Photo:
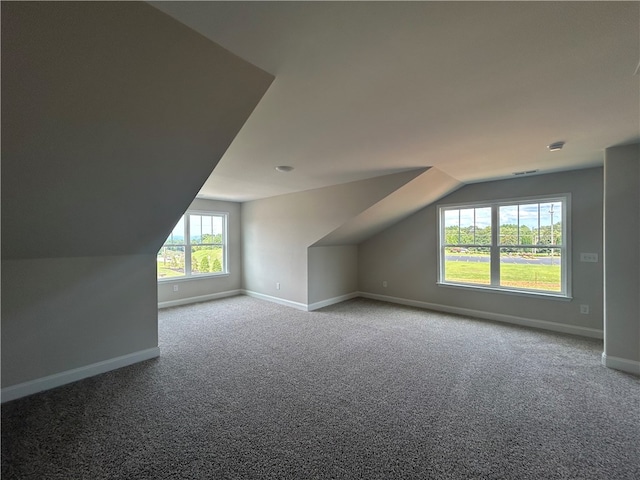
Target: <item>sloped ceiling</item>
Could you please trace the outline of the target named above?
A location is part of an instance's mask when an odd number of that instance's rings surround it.
[[[460,187],[462,183],[435,168],[429,168],[416,177],[340,226],[313,245],[314,246],[354,245],[359,243],[389,227],[401,219],[419,210],[436,201]]]
[[[2,258],[43,258],[95,256],[147,253],[155,254],[180,215],[185,211],[274,78],[143,2],[2,2]]]
[[[205,197],[243,201],[337,184],[413,168],[434,167],[457,181],[468,183],[510,177],[515,171],[536,170],[542,173],[601,165],[605,147],[639,140],[640,76],[633,76],[639,60],[639,2],[152,2],[155,6],[255,65],[275,75],[277,79],[231,145],[200,193]],[[562,152],[550,153],[545,146],[560,139],[567,143]],[[292,165],[296,170],[285,175],[275,172],[275,165]]]

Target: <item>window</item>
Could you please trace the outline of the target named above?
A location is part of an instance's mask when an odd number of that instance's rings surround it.
[[[227,232],[227,214],[221,213],[187,212],[177,223],[157,255],[157,276],[158,280],[182,277],[194,277],[224,274],[228,273],[226,256]]]
[[[444,284],[545,294],[566,297],[570,295],[569,288],[567,223],[569,199],[568,195],[553,197],[499,201],[470,205],[440,206],[439,275],[438,282]]]

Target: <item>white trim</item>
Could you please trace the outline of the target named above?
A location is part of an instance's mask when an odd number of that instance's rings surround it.
[[[228,224],[229,212],[198,210],[194,210],[188,209],[180,218],[184,224],[184,242],[180,244],[174,244],[166,245],[166,242],[173,232],[173,228],[159,251],[168,246],[180,246],[184,248],[185,259],[184,274],[178,277],[169,277],[157,278],[157,284],[174,282],[180,280],[188,280],[229,275],[228,260],[228,247],[229,243],[228,234]],[[199,216],[222,217],[222,243],[201,244],[191,244],[190,226],[189,215]],[[191,249],[195,246],[218,246],[222,248],[223,256],[223,266],[224,270],[220,272],[196,273],[192,273],[192,253]],[[177,226],[180,220],[173,227]]]
[[[547,321],[502,314],[437,304],[363,292],[359,292],[359,296],[372,299],[422,308],[456,314],[469,316],[523,326],[547,330],[593,338],[602,339],[604,334],[602,330]]]
[[[358,297],[360,293],[356,292],[351,293],[335,297],[318,302],[313,303],[308,305],[308,311],[312,311],[328,306]]]
[[[246,290],[241,290],[245,295],[256,298],[291,307],[299,310],[308,311],[308,306],[305,304],[288,300],[281,298],[263,294],[257,292]]]
[[[203,302],[218,299],[240,295],[244,292],[239,289],[234,290],[198,296],[192,297],[188,297],[175,300],[166,301],[162,302],[158,302],[158,309],[160,309],[177,306]]]
[[[70,370],[58,373],[1,389],[1,401],[2,403],[54,388],[83,379],[104,373],[147,360],[158,357],[160,353],[159,347],[152,348],[117,357]]]
[[[604,353],[602,355],[602,363],[605,367],[614,369],[622,371],[636,375],[640,375],[640,361],[631,360],[618,357],[611,356]]]
[[[210,272],[205,274],[200,273],[176,277],[166,277],[159,279],[157,279],[158,285],[171,283],[190,282],[197,282],[201,280],[208,279],[224,277],[229,277],[231,273],[214,272]]]
[[[436,205],[438,209],[442,207],[448,209],[460,207],[472,207],[470,206],[488,207],[494,204],[503,205],[508,205],[514,203],[526,203],[530,201],[539,202],[542,200],[561,200],[565,197],[570,197],[572,193],[568,192],[563,193],[545,194],[529,196],[502,198],[475,201],[448,203],[441,203]]]
[[[573,297],[546,291],[524,290],[513,289],[506,287],[501,287],[485,286],[478,284],[474,284],[454,283],[450,282],[446,283],[440,282],[436,282],[437,287],[457,288],[467,290],[474,290],[489,293],[497,293],[502,294],[523,296],[535,298],[542,298],[546,300],[550,300],[571,301]]]

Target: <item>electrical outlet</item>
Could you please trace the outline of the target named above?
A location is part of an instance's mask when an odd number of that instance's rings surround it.
[[[596,253],[580,253],[580,261],[583,262],[597,263],[598,261],[598,254]]]
[[[175,284],[177,285],[173,285],[173,290],[174,292],[178,292],[179,290],[179,285]]]
[[[585,305],[583,304],[581,305],[580,306],[580,313],[583,314],[589,314],[589,305]]]
[[[382,284],[382,285],[385,289],[388,285],[388,282],[387,281],[383,281]]]
[[[276,282],[276,289],[279,290],[280,290],[280,282]]]

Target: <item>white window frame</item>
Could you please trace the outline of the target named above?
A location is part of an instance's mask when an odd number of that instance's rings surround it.
[[[541,296],[562,299],[571,299],[571,230],[570,226],[571,198],[571,193],[533,196],[484,201],[437,205],[438,219],[438,229],[437,284],[441,286],[454,287],[522,295]],[[551,202],[563,202],[562,223],[562,245],[556,248],[561,251],[561,292],[538,290],[500,285],[500,249],[511,247],[507,245],[499,245],[499,207],[532,203],[549,203]],[[447,246],[445,239],[445,212],[449,210],[475,208],[488,208],[491,207],[491,241],[490,245],[475,244],[470,246],[490,248],[490,285],[445,281],[445,250]],[[513,248],[526,248],[522,245],[518,245]],[[539,245],[544,248],[549,245]]]
[[[158,283],[198,279],[225,276],[229,275],[228,256],[228,212],[193,210],[187,210],[180,219],[184,221],[184,243],[176,246],[184,246],[185,254],[185,275],[161,278],[157,278]],[[217,216],[222,218],[222,243],[217,245],[221,245],[223,250],[223,268],[221,272],[198,273],[193,273],[191,268],[192,262],[191,254],[192,252],[192,246],[199,246],[191,242],[190,221],[189,220],[190,215],[213,216]],[[161,247],[161,249],[165,246],[166,240]],[[171,237],[171,232],[167,239]],[[206,245],[215,245],[213,244],[203,244]],[[179,219],[176,226],[180,221]]]

